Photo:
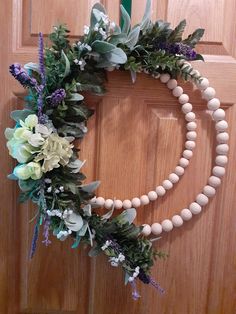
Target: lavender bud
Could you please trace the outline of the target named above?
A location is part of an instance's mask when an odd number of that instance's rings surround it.
[[[12,74],[14,78],[18,80],[22,86],[27,87],[37,87],[37,82],[34,78],[30,77],[24,68],[22,68],[20,64],[16,63],[13,63],[9,68],[10,73]]]
[[[50,100],[52,105],[55,107],[60,103],[61,103],[66,96],[66,94],[65,90],[61,88],[62,89],[57,89],[56,91],[51,94],[51,98]]]

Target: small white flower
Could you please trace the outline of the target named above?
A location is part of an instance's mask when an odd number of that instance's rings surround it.
[[[78,59],[74,59],[74,63],[77,64],[79,64],[79,60]]]
[[[56,189],[55,188],[55,193],[58,194],[60,193],[60,190]]]
[[[60,186],[59,189],[62,193],[64,191],[64,187],[62,186]]]
[[[53,181],[49,178],[47,178],[43,181],[45,181],[45,183],[49,184]]]
[[[110,23],[110,27],[113,31],[116,26],[116,23],[114,21]]]
[[[47,192],[50,193],[52,192],[52,187],[51,186],[47,188]]]
[[[84,26],[84,34],[87,35],[88,35],[90,29],[89,26],[85,25]]]
[[[131,275],[128,279],[129,282],[133,282],[134,280],[134,279]]]
[[[111,261],[111,266],[115,267],[119,266],[117,265],[119,264],[113,261]]]

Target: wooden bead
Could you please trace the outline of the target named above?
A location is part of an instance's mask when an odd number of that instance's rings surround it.
[[[188,209],[183,209],[181,212],[181,216],[183,220],[187,221],[191,219],[192,218],[192,214],[190,210]]]
[[[124,200],[123,203],[123,207],[124,209],[128,209],[132,207],[132,205],[131,201],[127,199],[128,200]]]
[[[139,198],[135,197],[136,198],[133,198],[131,202],[133,207],[136,208],[140,206],[141,206],[141,200]]]
[[[186,141],[185,144],[185,148],[189,150],[191,150],[195,148],[196,144],[194,141]]]
[[[229,134],[226,132],[220,132],[222,133],[218,133],[216,137],[217,142],[220,143],[227,143],[229,139]]]
[[[197,133],[194,131],[191,131],[187,132],[186,136],[188,140],[192,140],[192,141],[196,140],[197,136]]]
[[[225,117],[225,111],[223,109],[219,108],[220,109],[215,110],[212,115],[212,116],[215,121],[219,121],[224,119]]]
[[[217,157],[216,155],[215,161],[216,165],[220,166],[224,166],[226,165],[228,161],[228,157],[224,155],[218,155]]]
[[[105,199],[102,197],[97,197],[96,200],[96,204],[99,206],[104,206],[105,202]]]
[[[175,169],[175,173],[179,176],[182,176],[183,175],[185,170],[184,169],[183,167],[179,166],[178,165]]]
[[[206,78],[202,78],[201,81],[196,84],[198,88],[198,89],[203,90],[204,90],[209,87],[209,80]]]
[[[208,109],[212,111],[213,111],[217,110],[220,106],[220,100],[218,98],[214,98],[210,100],[209,100],[207,104]]]
[[[164,188],[164,189],[168,190],[172,188],[173,186],[172,182],[169,180],[164,180],[162,184]]]
[[[183,153],[183,157],[187,159],[190,159],[193,155],[193,154],[192,150],[184,150]]]
[[[160,81],[163,83],[167,83],[170,79],[170,75],[167,73],[163,74],[161,74],[160,77]]]
[[[192,104],[191,104],[187,102],[188,103],[183,104],[181,108],[182,112],[185,114],[186,114],[192,111],[193,107]]]
[[[158,235],[162,233],[162,227],[160,223],[153,223],[151,227],[151,230],[154,235]]]
[[[155,191],[151,191],[148,193],[148,197],[150,201],[155,201],[158,197],[157,193]]]
[[[228,153],[229,149],[229,148],[228,144],[220,144],[216,146],[216,153],[220,155],[226,155]]]
[[[96,202],[96,196],[94,197],[91,199],[90,199],[89,203],[91,204],[95,204]]]
[[[167,232],[171,231],[173,228],[173,224],[171,220],[167,219],[166,219],[160,224],[162,225],[162,229]]]
[[[174,88],[172,92],[173,96],[178,97],[179,97],[183,94],[183,90],[182,87],[178,86]]]
[[[170,79],[167,84],[167,87],[172,90],[173,89],[176,87],[177,87],[177,81],[174,79]]]
[[[189,99],[189,96],[186,94],[182,94],[178,99],[179,103],[183,105],[184,104],[188,103]]]
[[[143,195],[140,197],[141,205],[145,205],[149,204],[150,200],[149,202],[149,199],[147,195]]]
[[[188,112],[185,116],[185,120],[190,122],[195,120],[196,116],[195,117],[195,112],[194,114],[191,110],[191,112]]]
[[[198,194],[196,198],[196,202],[201,206],[205,206],[208,202],[209,200],[207,196],[202,193]]]
[[[151,229],[150,225],[146,224],[143,225],[142,234],[147,237],[148,236],[151,234]]]
[[[215,175],[217,177],[222,177],[225,173],[225,168],[221,166],[215,166],[212,170],[213,175]]]
[[[223,120],[219,121],[215,124],[215,126],[216,130],[222,132],[220,131],[224,131],[228,128],[228,124],[227,121]]]
[[[221,183],[221,179],[215,176],[210,176],[208,180],[209,185],[210,185],[215,188],[218,187]]]
[[[179,176],[177,174],[173,173],[171,173],[168,178],[173,184],[178,182],[179,180]]]
[[[106,200],[105,201],[104,207],[107,209],[110,209],[113,205],[113,200],[112,199],[108,199]]]
[[[216,93],[214,88],[210,87],[207,87],[202,93],[203,100],[204,99],[208,101],[214,98]]]
[[[166,191],[163,186],[157,186],[156,188],[156,192],[158,196],[162,196],[165,195]]]
[[[193,131],[196,130],[197,126],[196,122],[192,121],[193,122],[188,122],[186,126],[189,131]]]
[[[189,160],[185,158],[180,158],[179,163],[180,166],[184,168],[186,168],[189,164]]]
[[[208,197],[212,197],[214,196],[216,192],[215,188],[211,187],[213,186],[207,185],[203,188],[203,193]]]
[[[181,216],[179,215],[174,215],[171,220],[172,220],[172,222],[175,227],[179,227],[183,225],[183,220]]]
[[[194,202],[190,204],[189,208],[191,212],[191,213],[195,215],[200,213],[202,209],[200,205],[198,203]]]
[[[115,209],[121,209],[123,206],[123,202],[120,200],[114,200],[114,205]]]

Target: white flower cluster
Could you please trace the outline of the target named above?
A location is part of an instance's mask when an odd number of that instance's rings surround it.
[[[47,192],[50,193],[53,191],[57,194],[59,194],[59,193],[64,191],[64,187],[62,186],[58,187],[60,188],[55,188],[54,191],[52,186],[50,186],[47,188]]]
[[[101,248],[103,251],[107,249],[110,245],[112,241],[111,240],[107,240],[103,246]]]
[[[140,267],[138,265],[135,269],[135,271],[132,276],[130,276],[128,280],[130,281],[128,282],[133,282],[134,280],[139,274]]]
[[[121,252],[116,259],[116,257],[112,257],[108,260],[111,262],[111,266],[117,267],[119,264],[119,262],[123,262],[125,259],[125,257]]]
[[[66,210],[62,213],[60,210],[56,209],[54,210],[47,210],[48,217],[49,216],[56,216],[62,219],[66,219],[67,217],[73,213],[73,211],[71,210]]]
[[[57,237],[58,239],[63,240],[69,235],[73,232],[71,230],[65,231],[67,230],[62,230],[58,232]]]
[[[83,71],[84,71],[84,68],[86,64],[85,60],[83,59],[77,60],[79,59],[75,59],[74,62],[75,64],[80,66],[80,70]]]

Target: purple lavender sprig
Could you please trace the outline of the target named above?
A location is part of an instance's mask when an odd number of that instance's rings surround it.
[[[49,239],[49,235],[50,221],[47,217],[45,220],[44,226],[44,230],[43,232],[44,240],[41,242],[45,244],[45,246],[47,246],[51,244],[51,241]]]
[[[155,44],[155,48],[164,50],[169,53],[171,54],[175,54],[182,55],[187,59],[189,60],[193,60],[195,59],[197,54],[195,50],[194,50],[189,46],[185,44],[179,42],[173,43],[168,43],[164,42],[166,43],[159,43]]]
[[[10,73],[12,74],[15,79],[19,81],[22,86],[26,88],[26,87],[37,88],[37,84],[38,86],[36,79],[33,78],[29,76],[26,70],[18,63],[13,63],[9,68]]]
[[[37,243],[39,232],[39,224],[38,221],[35,225],[34,230],[31,246],[30,257],[32,259],[36,251]]]
[[[57,105],[62,102],[66,96],[66,93],[64,89],[62,88],[60,89],[58,89],[52,93],[50,97],[50,101],[53,107],[59,106]]]

